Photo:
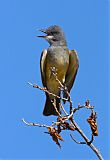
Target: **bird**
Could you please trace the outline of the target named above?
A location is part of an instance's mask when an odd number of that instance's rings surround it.
[[[79,65],[78,55],[77,54],[76,50],[70,50],[68,49],[66,39],[64,33],[62,29],[59,25],[53,25],[45,29],[38,30],[44,34],[40,36],[36,36],[45,39],[49,44],[49,45],[48,49],[44,49],[41,54],[40,61],[40,67],[42,83],[45,88],[50,92],[58,96],[62,95],[61,94],[61,89],[59,88],[60,86],[58,82],[55,78],[55,77],[52,73],[52,69],[55,69],[55,71],[57,75],[58,80],[63,84],[65,85],[69,93],[71,93],[70,92],[75,80]],[[43,112],[44,117],[45,116],[49,116],[51,115],[58,116],[58,111],[60,114],[60,99],[58,98],[56,98],[52,95],[45,92],[46,96],[46,100]],[[63,93],[63,97],[66,98],[67,98],[67,94],[65,93]],[[56,103],[54,104],[56,105],[54,106],[52,102]],[[55,106],[56,106],[57,110],[56,112]]]

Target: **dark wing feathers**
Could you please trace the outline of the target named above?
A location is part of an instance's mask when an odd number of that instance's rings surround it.
[[[54,115],[58,115],[58,114],[55,109],[52,103],[51,102],[51,101],[48,94],[46,93],[45,92],[46,96],[46,100],[44,109],[43,113],[45,116]],[[45,75],[46,71],[46,62],[47,50],[44,50],[41,55],[40,64],[41,75],[43,86],[46,87],[46,79]],[[59,107],[60,99],[56,99],[56,106],[59,112]]]
[[[76,76],[79,65],[79,63],[77,53],[75,50],[69,50],[69,66],[65,79],[65,84],[68,89],[69,93],[74,83]],[[67,98],[67,96],[64,92],[64,97]]]

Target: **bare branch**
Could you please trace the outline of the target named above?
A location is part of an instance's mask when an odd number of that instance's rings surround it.
[[[48,91],[46,87],[44,88],[43,88],[36,84],[33,84],[30,82],[27,83],[32,86],[34,88],[40,89],[41,90],[49,94],[50,95],[51,95],[56,98],[67,101],[69,100],[65,98],[63,98],[55,94]]]
[[[54,107],[56,112],[57,112],[58,116],[62,116],[61,115],[56,106],[56,99],[53,100],[55,101],[51,101]]]
[[[29,126],[33,126],[44,127],[46,128],[51,127],[43,124],[34,123],[26,122],[24,119],[23,117],[22,122]]]
[[[68,116],[68,114],[64,108],[62,104],[60,104],[61,109],[62,109],[66,116]]]
[[[73,108],[73,103],[69,92],[68,91],[67,87],[62,84],[57,77],[57,75],[56,68],[54,67],[52,68],[52,72],[57,82],[58,80],[60,90],[66,93],[68,98],[63,98],[48,91],[47,88],[43,88],[37,85],[33,85],[32,83],[28,82],[28,84],[45,92],[52,96],[56,99],[57,98],[61,100],[68,101],[69,103],[69,107],[70,111],[69,115],[62,104],[60,104],[60,106],[62,110],[66,116],[62,115],[62,113],[59,113],[58,109],[57,111],[56,103],[52,102],[57,113],[58,113],[58,117],[56,122],[53,122],[51,126],[45,125],[46,124],[30,123],[27,122],[23,119],[22,118],[23,123],[24,123],[29,126],[35,126],[42,127],[46,127],[48,130],[51,129],[50,134],[55,142],[61,147],[58,141],[59,138],[62,139],[62,137],[60,137],[59,133],[64,130],[71,130],[74,131],[75,129],[84,140],[84,142],[80,142],[76,141],[74,137],[73,137],[71,133],[70,135],[73,141],[78,144],[85,144],[90,147],[97,156],[100,159],[98,160],[103,160],[103,158],[99,151],[92,143],[94,140],[94,136],[98,135],[97,125],[96,120],[96,116],[94,110],[94,106],[91,106],[89,100],[87,100],[83,106],[79,105],[78,106],[77,108]],[[87,120],[90,125],[92,132],[92,136],[90,141],[85,134],[78,125],[73,117],[75,112],[81,110],[79,109],[83,109],[81,108],[90,109],[92,111],[91,115]],[[47,131],[46,133],[48,133]]]
[[[70,135],[72,139],[72,141],[73,139],[75,143],[76,142],[78,144],[86,144],[86,142],[80,142],[76,141],[74,137],[73,137],[71,133]]]
[[[93,133],[91,139],[88,143],[89,146],[94,140],[94,136]]]
[[[94,139],[94,137],[93,134],[90,141],[86,143],[87,142],[80,142],[76,141],[76,139],[72,136],[74,135],[70,134],[71,138],[78,144],[86,144],[90,145],[93,141]]]
[[[86,105],[82,106],[79,104],[77,108],[74,108],[73,114],[74,113],[79,110],[83,108],[84,110],[84,108],[87,109],[92,109],[90,110],[94,109],[94,106],[88,106]],[[85,101],[85,103],[86,103],[86,102]]]
[[[54,66],[53,68],[51,68],[52,73],[54,76],[56,80],[59,84],[60,86],[67,95],[68,97],[69,98],[65,101],[69,101],[70,105],[70,115],[73,110],[73,106],[70,94],[68,91],[67,87],[63,85],[59,79],[58,80],[56,69]],[[64,100],[64,98],[61,99]]]
[[[82,131],[78,125],[75,121],[73,121],[73,125],[74,125],[76,129],[79,133],[84,139],[85,140],[87,145],[94,151],[99,159],[99,160],[103,160],[103,158],[98,149],[91,143],[90,142],[90,141],[86,136],[83,131]]]

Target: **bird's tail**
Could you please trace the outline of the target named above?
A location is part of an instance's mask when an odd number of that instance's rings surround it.
[[[46,95],[46,101],[43,113],[43,115],[48,116],[53,115],[58,116],[58,115],[57,111],[56,111],[54,106],[51,101],[48,95]],[[60,111],[60,99],[56,98],[58,99],[54,99],[56,100],[56,104],[55,104],[58,111],[59,113]]]

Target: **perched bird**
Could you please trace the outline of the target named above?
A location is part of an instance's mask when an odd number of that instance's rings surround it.
[[[77,72],[79,64],[77,54],[78,53],[74,50],[69,50],[67,47],[66,39],[62,30],[59,26],[55,25],[54,26],[50,26],[49,28],[39,30],[44,33],[46,34],[38,37],[45,38],[43,39],[47,40],[50,45],[48,49],[44,49],[41,55],[40,63],[41,75],[43,86],[47,88],[47,90],[59,96],[61,91],[59,87],[60,86],[58,82],[55,78],[55,77],[52,73],[52,69],[53,67],[56,71],[57,77],[63,85],[64,84],[67,88],[69,93],[73,85]],[[56,98],[55,100],[55,97],[46,93],[46,99],[43,115],[47,116],[52,115],[58,115],[52,103],[52,101],[54,102],[56,106],[58,111],[60,112],[60,99]],[[63,97],[65,97],[66,99],[67,96],[64,92]]]

